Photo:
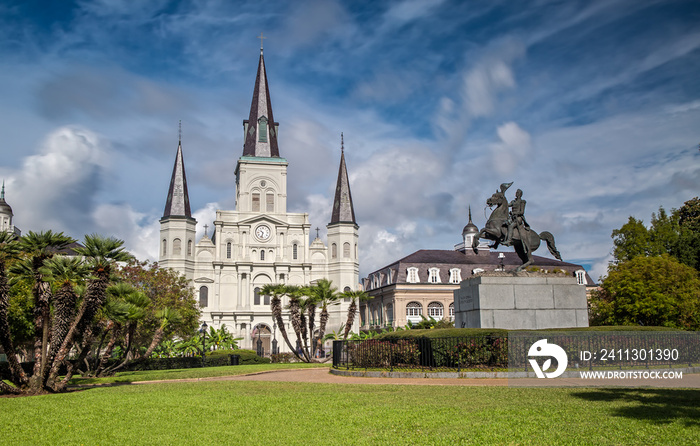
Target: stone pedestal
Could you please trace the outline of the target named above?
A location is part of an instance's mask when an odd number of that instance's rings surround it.
[[[589,327],[585,287],[577,284],[576,279],[572,277],[537,273],[489,273],[463,280],[459,289],[454,291],[455,318],[455,327],[518,329],[535,329],[558,328]]]

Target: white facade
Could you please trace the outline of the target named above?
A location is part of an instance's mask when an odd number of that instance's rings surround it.
[[[340,292],[359,289],[358,228],[352,215],[352,221],[332,221],[328,226],[328,248],[317,236],[310,244],[311,228],[308,213],[287,213],[287,160],[277,155],[278,124],[273,120],[263,58],[261,54],[250,118],[244,122],[245,147],[236,169],[236,210],[217,210],[211,237],[205,234],[189,251],[189,243],[194,237],[197,222],[190,215],[182,152],[179,146],[165,216],[161,220],[160,266],[174,268],[191,280],[202,311],[202,320],[216,329],[224,325],[234,336],[244,338],[238,343],[241,347],[255,349],[255,327],[261,324],[264,351],[269,354],[271,335],[275,329],[268,297],[258,294],[259,289],[268,284],[308,285],[321,278],[328,278]],[[337,330],[346,319],[349,302],[342,301],[340,305],[330,307],[326,332]],[[339,190],[351,201],[343,155],[341,155]],[[296,340],[289,322],[289,313],[282,316],[292,343]],[[280,352],[289,350],[277,330],[276,337]],[[172,209],[182,210],[182,215],[173,215]],[[179,190],[184,191],[184,197],[173,195]],[[182,173],[178,173],[178,165],[182,165]],[[180,239],[180,250],[175,239]],[[179,177],[184,184],[178,186]],[[283,298],[283,308],[288,303]]]

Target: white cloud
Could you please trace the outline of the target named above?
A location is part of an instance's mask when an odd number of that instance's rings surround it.
[[[142,213],[135,210],[128,204],[102,204],[95,209],[92,215],[93,220],[98,232],[106,236],[113,236],[123,240],[127,250],[139,260],[149,260],[153,261],[158,259],[158,245],[160,225],[155,215]]]
[[[90,227],[90,218],[95,197],[100,186],[100,176],[107,163],[106,144],[99,136],[89,130],[76,127],[61,127],[50,133],[42,143],[39,154],[29,156],[25,159],[21,168],[8,182],[8,191],[12,191],[7,198],[12,200],[17,226],[36,231],[49,229],[66,232],[79,237]]]
[[[192,213],[192,217],[197,220],[196,237],[196,240],[199,241],[205,232],[204,224],[208,226],[206,230],[209,237],[213,237],[214,229],[213,223],[216,218],[216,211],[220,208],[218,202],[212,202],[210,203],[206,203],[204,207],[196,210]]]
[[[513,122],[509,122],[497,127],[497,133],[500,141],[491,145],[491,150],[493,166],[494,170],[503,177],[512,173],[525,160],[531,149],[531,138],[529,133],[519,127],[517,123]]]

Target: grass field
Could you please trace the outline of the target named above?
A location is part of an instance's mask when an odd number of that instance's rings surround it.
[[[217,382],[167,383],[97,388],[67,394],[20,398],[0,398],[0,443],[13,445],[64,444],[104,445],[119,444],[188,444],[332,445],[531,444],[555,445],[564,444],[596,445],[641,444],[697,444],[700,434],[700,390],[658,389],[590,389],[480,387],[324,384],[221,381]]]
[[[276,364],[256,364],[233,366],[210,367],[186,369],[163,370],[120,372],[113,377],[99,378],[73,378],[69,383],[73,385],[98,384],[119,383],[129,383],[143,381],[149,381],[179,379],[199,378],[225,376],[230,376],[262,372],[263,371],[300,368],[321,367],[330,367],[330,364],[317,364],[299,363],[283,364],[280,363]]]

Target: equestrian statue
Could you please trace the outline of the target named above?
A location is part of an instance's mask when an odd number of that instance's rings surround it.
[[[497,206],[492,212],[485,226],[473,240],[472,248],[476,253],[480,238],[496,241],[491,247],[495,249],[501,244],[505,246],[513,246],[523,263],[515,271],[520,271],[533,263],[532,253],[539,248],[541,239],[545,241],[550,252],[557,260],[562,260],[560,254],[556,248],[553,235],[549,232],[545,231],[539,234],[531,229],[524,216],[526,201],[522,199],[522,191],[518,189],[514,200],[509,203],[505,195],[506,190],[514,183],[502,183],[499,189],[486,202],[490,208]]]

